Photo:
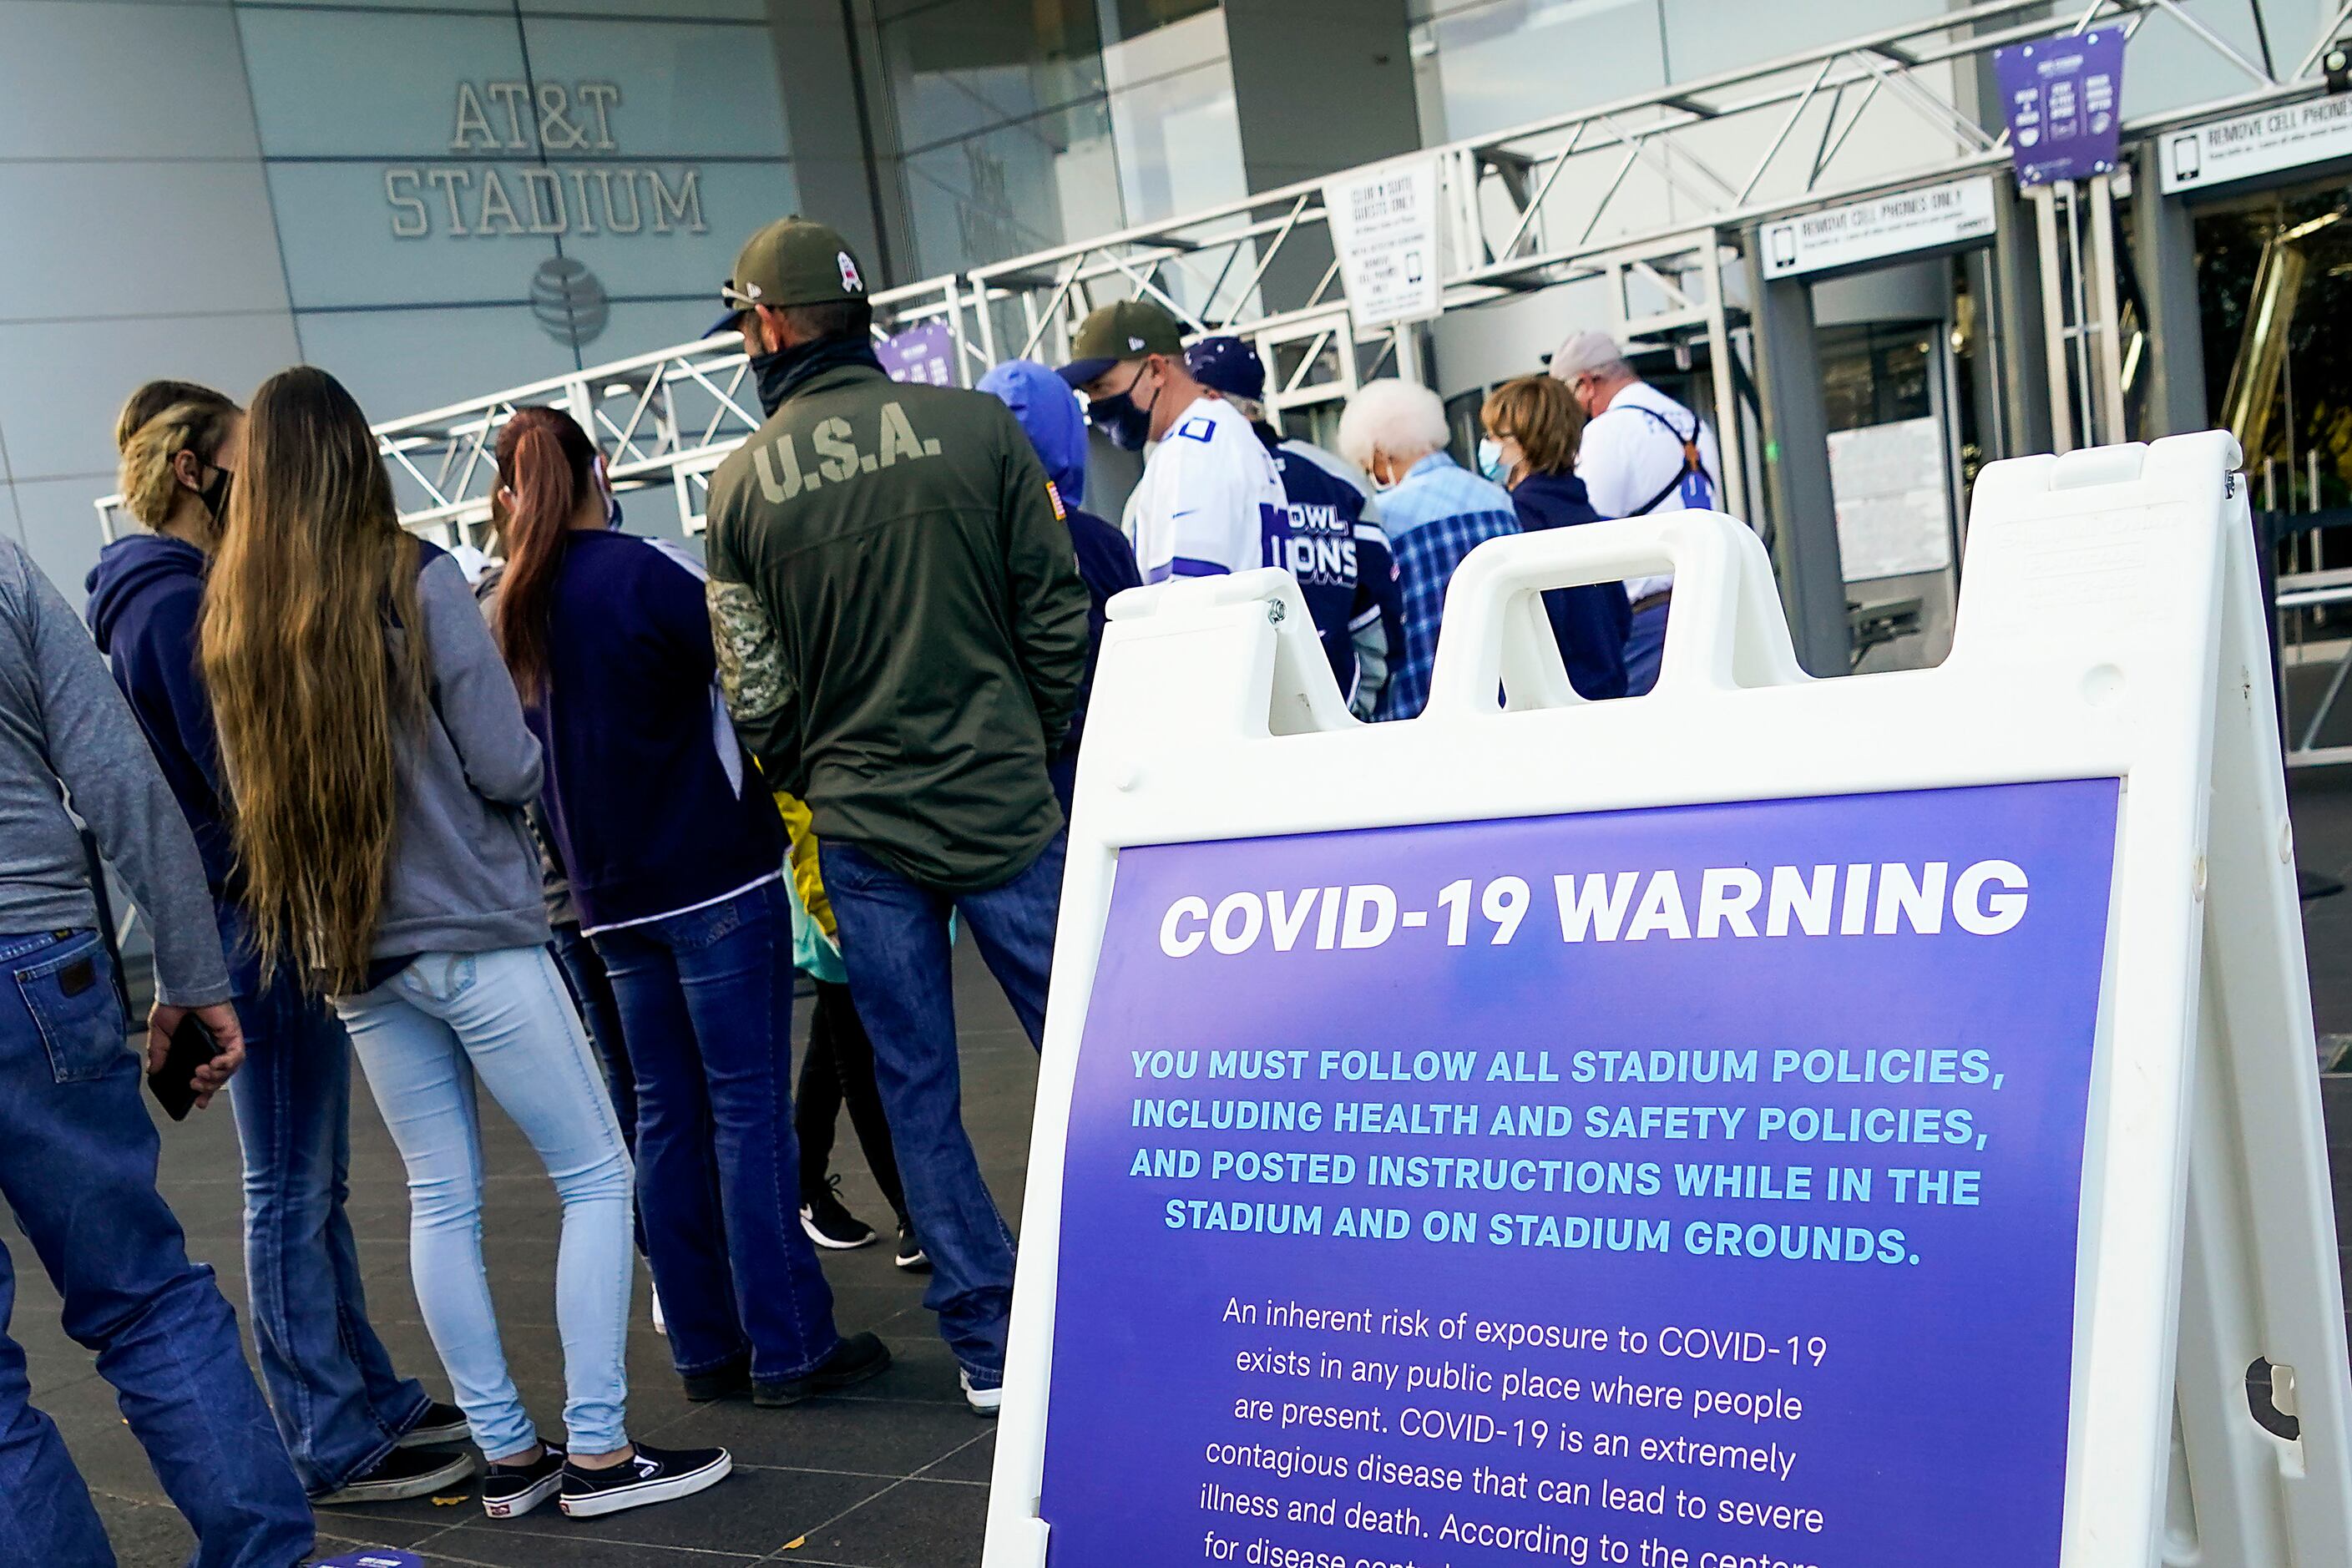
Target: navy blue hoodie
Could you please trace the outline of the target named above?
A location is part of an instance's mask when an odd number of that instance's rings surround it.
[[[108,544],[86,579],[89,623],[194,836],[215,901],[224,901],[235,858],[231,832],[226,817],[215,723],[199,669],[198,640],[206,557],[196,546],[173,538],[141,532]]]
[[[992,367],[976,387],[1005,403],[1021,424],[1045,468],[1075,549],[1079,572],[1089,597],[1087,653],[1067,741],[1049,764],[1049,778],[1066,815],[1072,805],[1076,767],[1111,596],[1143,584],[1133,549],[1118,527],[1081,508],[1086,481],[1087,423],[1068,385],[1054,372],[1034,362],[1014,359]]]
[[[1631,619],[1631,608],[1621,584],[1610,583],[1545,592],[1543,598],[1572,687],[1588,700],[1623,697],[1628,689],[1622,652]],[[1589,500],[1583,480],[1570,473],[1530,473],[1510,491],[1524,532],[1576,525],[1601,520]]]
[[[737,739],[717,692],[715,656],[700,569],[681,552],[619,531],[567,531],[552,595],[547,689],[524,715],[545,750],[541,801],[586,931],[690,909],[781,871],[786,852],[782,819],[761,777]]]

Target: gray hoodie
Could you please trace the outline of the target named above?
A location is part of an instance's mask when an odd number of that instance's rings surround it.
[[[79,618],[16,543],[0,537],[0,933],[15,935],[96,925],[98,913],[78,829],[66,808],[61,788],[131,891],[153,929],[159,999],[173,1005],[199,1005],[226,999],[230,989],[202,863],[190,830],[121,692]]]
[[[472,952],[545,944],[551,937],[541,896],[541,864],[522,808],[538,798],[541,774],[541,747],[526,726],[516,690],[459,565],[446,552],[427,543],[417,585],[432,684],[432,701],[420,732],[401,736],[396,748],[397,796],[394,844],[380,921],[370,952],[378,960],[436,952]]]

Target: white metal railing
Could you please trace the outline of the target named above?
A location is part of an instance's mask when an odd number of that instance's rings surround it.
[[[1864,36],[1450,143],[1426,153],[1440,173],[1442,306],[1454,310],[1582,279],[1605,279],[1615,327],[1632,339],[1706,342],[1719,419],[1736,419],[1725,279],[1743,229],[1778,216],[2007,163],[2007,131],[1982,116],[1970,79],[1998,46],[2096,26],[2120,26],[2129,40],[2158,12],[2177,19],[2239,92],[2129,123],[2126,136],[2317,92],[2311,71],[2352,8],[2342,4],[2290,73],[2276,79],[2168,0],[2092,0],[2053,20],[2042,0],[1988,0]],[[1111,298],[1143,295],[1167,305],[1192,331],[1230,331],[1254,337],[1269,366],[1269,402],[1279,410],[1340,399],[1373,373],[1420,374],[1412,330],[1361,330],[1350,316],[1317,179],[876,295],[877,334],[938,320],[950,327],[961,382],[1004,356],[1060,357],[1084,312]],[[620,486],[675,483],[686,525],[697,526],[709,471],[759,423],[740,348],[724,338],[672,347],[378,426],[409,525],[459,538],[487,515],[494,432],[519,405],[562,403],[606,446]],[[1750,511],[1737,431],[1722,430],[1727,506]],[[1929,131],[1927,140],[1855,132],[1874,114]],[[97,503],[110,538],[114,497]],[[1888,151],[1898,142],[1921,153],[1899,162]]]

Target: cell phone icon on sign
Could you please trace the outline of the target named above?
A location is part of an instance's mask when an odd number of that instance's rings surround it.
[[[1793,226],[1783,224],[1768,230],[1768,243],[1770,260],[1776,267],[1793,267],[1798,258]]]
[[[2170,144],[2174,179],[2182,182],[2194,181],[2201,177],[2201,143],[2199,135],[2192,133],[2175,137]]]

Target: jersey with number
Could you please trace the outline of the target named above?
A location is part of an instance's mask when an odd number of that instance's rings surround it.
[[[1286,523],[1286,502],[1279,470],[1246,419],[1228,403],[1204,396],[1192,404],[1154,449],[1123,513],[1124,530],[1133,544],[1145,583],[1157,583],[1172,576],[1214,575],[1253,569],[1264,563],[1265,540],[1279,521]]]

